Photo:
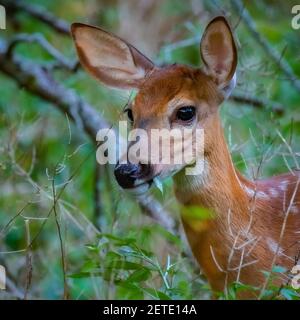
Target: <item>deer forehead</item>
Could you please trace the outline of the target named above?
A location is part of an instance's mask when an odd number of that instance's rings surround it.
[[[211,79],[201,71],[201,70],[182,65],[172,65],[156,70],[147,76],[134,101],[132,108],[136,116],[144,118],[155,116],[168,115],[173,109],[179,105],[194,105],[201,101],[209,101],[217,105],[220,99],[217,88]]]

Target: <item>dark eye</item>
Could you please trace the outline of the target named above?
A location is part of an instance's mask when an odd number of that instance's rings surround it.
[[[186,107],[182,107],[177,111],[176,116],[177,119],[183,121],[188,121],[192,120],[195,116],[196,111],[195,107],[191,106],[184,106]]]
[[[133,122],[134,120],[133,114],[131,109],[126,109],[125,111],[127,114],[127,116],[130,122]]]

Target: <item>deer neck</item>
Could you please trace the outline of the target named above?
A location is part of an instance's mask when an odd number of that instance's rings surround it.
[[[226,270],[228,263],[238,264],[238,256],[231,257],[231,249],[233,245],[235,235],[241,232],[246,241],[251,235],[248,234],[247,227],[249,215],[250,198],[246,191],[253,187],[252,183],[243,178],[235,169],[225,140],[222,127],[218,115],[210,118],[204,126],[205,137],[204,141],[205,145],[204,170],[200,175],[191,176],[187,176],[184,169],[174,176],[174,180],[175,194],[178,200],[184,207],[195,206],[207,209],[214,214],[213,219],[203,219],[200,217],[186,216],[182,209],[182,221],[188,241],[195,256],[214,290],[222,291],[227,280],[225,280],[225,273],[221,270]]]
[[[228,215],[228,210],[237,211],[241,214],[246,214],[249,200],[245,190],[252,188],[252,183],[239,174],[234,167],[225,139],[222,126],[218,115],[212,115],[203,126],[205,134],[204,146],[204,153],[203,166],[204,170],[198,175],[186,175],[184,169],[174,176],[175,188],[175,193],[178,200],[184,205],[195,205],[210,209],[219,216]]]

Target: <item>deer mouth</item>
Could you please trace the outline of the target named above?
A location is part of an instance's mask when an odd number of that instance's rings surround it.
[[[129,188],[125,188],[124,190],[129,193],[137,196],[140,195],[145,194],[151,187],[153,183],[153,179],[152,179],[145,181],[141,181],[137,183],[134,187]]]

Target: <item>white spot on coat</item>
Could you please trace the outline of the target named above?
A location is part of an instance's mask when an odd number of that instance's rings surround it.
[[[277,191],[275,188],[271,188],[270,187],[269,192],[272,197],[278,197],[279,195],[278,189]]]
[[[287,186],[289,182],[288,180],[285,180],[281,182],[279,186],[279,189],[284,192],[287,191]]]
[[[255,191],[253,189],[249,188],[246,186],[244,186],[244,189],[247,194],[252,197],[255,195]]]
[[[278,254],[282,255],[283,254],[283,250],[280,246],[279,249],[278,246],[279,244],[271,238],[266,238],[266,241],[269,248],[273,253],[276,253],[278,249],[278,253]]]
[[[255,197],[259,199],[269,199],[269,197],[266,193],[262,191],[258,191],[254,189],[252,189],[246,186],[244,186],[244,189],[247,194],[252,197]]]
[[[264,192],[261,191],[257,192],[257,194],[258,198],[265,199],[269,199],[269,196]]]

